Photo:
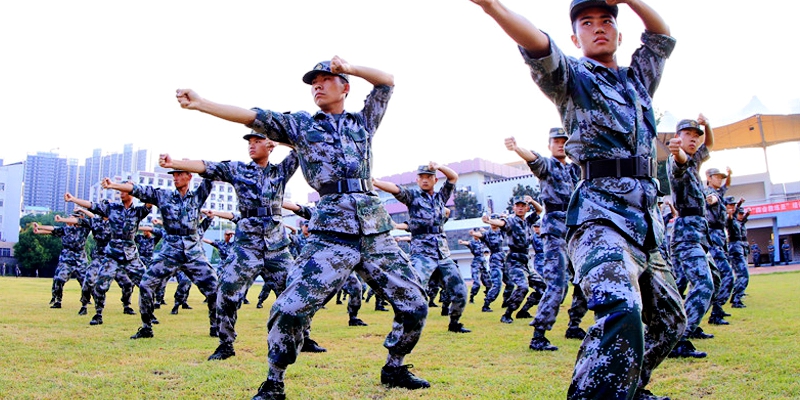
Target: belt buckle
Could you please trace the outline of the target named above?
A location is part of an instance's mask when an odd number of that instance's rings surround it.
[[[266,208],[264,207],[257,207],[256,209],[256,213],[258,217],[264,217],[270,215],[266,212]]]

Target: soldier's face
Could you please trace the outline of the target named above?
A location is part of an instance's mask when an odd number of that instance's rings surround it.
[[[709,176],[708,181],[709,181],[709,185],[713,187],[714,188],[720,188],[722,185],[724,179],[725,179],[722,175],[716,174]]]
[[[572,36],[573,43],[583,51],[584,56],[593,59],[601,61],[613,56],[621,42],[621,35],[617,29],[616,21],[612,14],[606,9],[598,7],[591,7],[582,11],[576,18],[574,28],[575,33]]]
[[[528,204],[524,203],[516,203],[513,208],[515,215],[519,216],[520,217],[524,217],[525,215],[529,210],[529,208]]]
[[[127,192],[119,192],[120,200],[120,201],[125,202],[132,200],[132,196]]]
[[[276,146],[275,142],[268,139],[264,139],[256,137],[252,137],[248,139],[248,149],[249,155],[253,161],[258,162],[267,159]]]
[[[432,191],[435,185],[438,180],[435,175],[427,174],[419,174],[417,178],[417,182],[419,187],[424,191]]]
[[[191,180],[191,173],[185,172],[177,172],[172,174],[173,179],[176,189],[182,189],[188,187]]]
[[[692,155],[696,152],[701,144],[701,140],[702,136],[696,130],[692,129],[683,129],[676,135],[682,139],[681,147],[687,154]]]
[[[311,91],[315,104],[324,112],[328,112],[331,108],[344,102],[346,95],[350,89],[349,84],[344,82],[339,76],[325,73],[320,73],[312,80]]]
[[[548,147],[553,157],[560,160],[565,158],[566,154],[564,148],[566,140],[565,138],[554,138],[550,140]]]

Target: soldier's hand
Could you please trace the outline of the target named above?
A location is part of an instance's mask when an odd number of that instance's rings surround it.
[[[332,73],[337,74],[343,73],[344,74],[352,74],[353,68],[348,62],[341,58],[336,54],[331,60],[330,67]]]
[[[197,93],[190,89],[176,89],[176,96],[177,100],[182,108],[187,109],[194,110],[198,108],[200,103],[203,99]]]
[[[703,125],[708,125],[709,123],[708,119],[701,113],[700,113],[697,120],[698,124]]]
[[[482,219],[482,222],[487,223],[488,223],[490,218],[489,217],[487,214],[484,214],[481,219]]]
[[[39,232],[39,231],[38,227],[34,226],[33,228],[33,232],[34,234],[38,234]]]
[[[172,168],[173,164],[173,160],[169,154],[164,153],[159,155],[159,166],[160,166],[164,168]]]
[[[712,194],[711,194],[706,197],[706,201],[709,205],[713,205],[717,203],[718,202],[718,198],[716,195]]]
[[[680,137],[675,137],[670,139],[668,146],[670,153],[674,155],[678,155],[679,154],[681,150],[682,140]]]
[[[529,204],[534,203],[534,199],[529,195],[525,195],[524,198],[525,202]]]
[[[516,141],[514,137],[509,137],[504,140],[504,143],[507,149],[511,151],[515,151],[517,147]]]
[[[201,210],[202,213],[208,217],[212,218],[215,217],[215,214],[213,210],[205,209],[206,210]]]
[[[56,215],[54,218],[55,221],[57,222],[61,222],[63,219],[60,215]]]
[[[494,0],[470,0],[470,1],[479,6],[485,9],[495,4],[497,2]]]
[[[68,192],[64,194],[64,200],[67,202],[71,202],[76,198]]]
[[[156,225],[163,225],[163,224],[162,220],[157,218],[153,218],[152,221],[153,224]]]
[[[109,189],[110,188],[112,184],[111,180],[107,177],[101,181],[101,187],[105,189]]]
[[[34,231],[38,230],[39,226],[40,225],[36,222],[34,222],[33,221],[32,226],[34,230]],[[58,217],[57,215],[56,217]]]
[[[437,163],[433,161],[430,161],[428,165],[428,168],[433,171],[437,171],[438,170],[440,165]]]
[[[729,178],[731,176],[732,172],[731,168],[728,166],[727,168],[726,166],[726,171]]]

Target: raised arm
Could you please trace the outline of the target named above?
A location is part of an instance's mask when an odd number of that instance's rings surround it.
[[[482,215],[482,221],[492,226],[500,227],[504,227],[506,223],[504,220],[498,219],[493,219],[488,217],[490,216],[486,215]]]
[[[709,151],[713,150],[714,144],[714,137],[713,130],[710,123],[706,117],[701,113],[698,118],[697,122],[704,126],[704,144]]]
[[[431,161],[429,164],[429,169],[436,171],[437,170],[443,173],[447,179],[449,183],[454,184],[458,181],[458,174],[453,170],[445,165],[441,165],[435,162]]]
[[[170,168],[189,172],[198,173],[202,173],[206,172],[206,168],[205,163],[201,160],[177,160],[173,159],[170,155],[165,153],[159,155],[159,165],[164,168]]]
[[[206,210],[201,210],[201,212],[210,218],[217,217],[229,220],[233,220],[235,217],[234,213],[223,211],[212,210],[204,209]]]
[[[353,65],[344,60],[338,56],[334,56],[331,60],[330,69],[334,74],[343,73],[362,78],[372,84],[373,86],[384,85],[392,87],[394,86],[394,80],[393,75],[377,69],[363,66]]]
[[[80,206],[80,207],[87,208],[91,208],[93,203],[87,200],[77,198],[68,192],[64,194],[64,200],[67,202],[71,202]]]
[[[643,23],[646,30],[651,33],[670,36],[670,30],[668,26],[661,16],[652,8],[641,0],[605,0],[610,5],[612,5],[625,3],[639,16]]]
[[[191,89],[178,89],[176,92],[176,98],[182,108],[192,110],[197,110],[210,115],[226,120],[247,125],[253,123],[256,117],[256,112],[254,111],[236,106],[220,104],[203,98]]]
[[[726,188],[730,187],[732,178],[732,171],[730,167],[726,167],[727,177],[724,185]]]
[[[668,146],[670,152],[674,158],[676,163],[682,165],[686,163],[688,159],[688,156],[682,148],[682,139],[676,136],[670,139]]]
[[[63,217],[59,215],[55,215],[54,220],[57,222],[61,222],[69,224],[77,224],[79,223],[79,219],[75,217]]]
[[[381,181],[377,179],[373,178],[373,185],[377,188],[391,194],[396,194],[400,193],[400,188],[395,184],[391,182]]]
[[[95,216],[95,214],[91,212],[84,208],[77,208],[76,206],[75,211],[83,213],[87,218],[94,218]]]
[[[510,10],[497,0],[469,0],[481,7],[485,13],[492,17],[505,32],[519,45],[530,53],[533,57],[538,58],[548,55],[550,46],[549,38],[537,28],[528,20],[520,15]]]
[[[536,214],[540,214],[543,210],[543,206],[532,198],[530,195],[525,195],[524,199],[525,199],[528,204],[532,206],[533,210]]]
[[[505,145],[508,150],[513,151],[524,160],[527,162],[531,162],[535,161],[538,157],[534,153],[527,149],[522,148],[518,146],[514,137],[510,137],[505,139]]]
[[[52,233],[55,228],[54,226],[46,225],[40,225],[36,222],[32,222],[32,230],[34,234],[41,235],[48,235]]]
[[[117,190],[123,192],[129,193],[133,191],[133,184],[129,183],[116,183],[112,181],[106,177],[101,182],[101,187],[105,189],[110,189]]]

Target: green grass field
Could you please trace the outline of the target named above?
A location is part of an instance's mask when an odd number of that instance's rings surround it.
[[[67,282],[62,309],[49,309],[51,280],[45,279],[2,277],[0,287],[0,398],[23,399],[128,399],[195,398],[250,399],[267,373],[266,321],[269,308],[255,309],[255,302],[240,309],[235,357],[219,362],[205,361],[217,346],[217,339],[209,337],[206,313],[200,293],[194,288],[189,301],[194,310],[182,310],[178,316],[168,314],[171,306],[156,312],[162,324],[154,326],[155,339],[129,340],[139,325],[139,316],[122,315],[117,286],[110,290],[102,326],[88,326],[91,315],[78,317],[79,289],[75,281]],[[580,341],[563,339],[567,310],[562,307],[558,322],[548,338],[561,350],[549,353],[535,353],[526,349],[533,330],[524,319],[509,325],[499,323],[500,313],[481,313],[478,302],[469,305],[462,320],[474,332],[463,335],[446,332],[448,318],[439,315],[439,308],[432,308],[421,341],[405,362],[415,364],[414,373],[430,381],[432,388],[413,392],[381,387],[378,375],[387,355],[381,343],[390,326],[391,314],[373,311],[373,303],[365,304],[360,315],[369,327],[348,327],[345,305],[330,304],[315,316],[311,336],[329,351],[321,354],[302,354],[286,373],[287,396],[296,399],[393,399],[416,398],[432,399],[565,398]],[[751,276],[746,309],[732,310],[729,327],[703,326],[706,332],[714,333],[717,338],[695,342],[699,350],[709,352],[709,358],[698,360],[667,360],[655,373],[650,388],[657,394],[679,399],[799,399],[800,391],[800,272]],[[254,287],[248,298],[255,299],[260,286]],[[172,283],[168,288],[169,300],[176,287]],[[582,326],[589,326],[590,314]]]

